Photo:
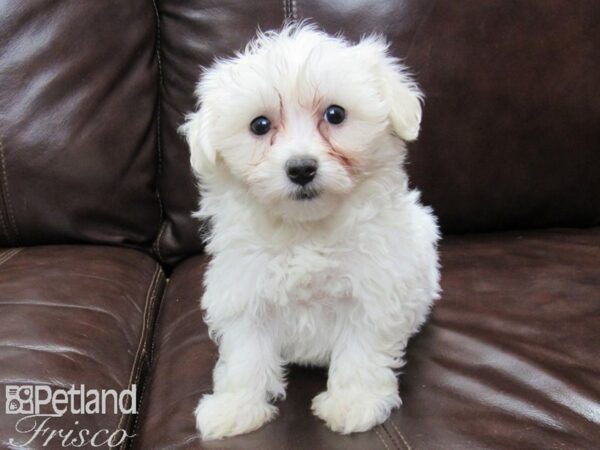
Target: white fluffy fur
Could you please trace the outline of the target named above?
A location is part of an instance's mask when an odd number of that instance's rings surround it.
[[[202,198],[199,216],[212,222],[206,250],[213,256],[206,274],[202,303],[212,336],[219,345],[220,357],[214,372],[214,393],[203,396],[196,410],[197,427],[204,439],[215,439],[255,430],[276,416],[273,400],[285,397],[285,363],[330,366],[327,390],[314,398],[311,410],[333,430],[343,433],[364,431],[386,420],[391,410],[401,404],[395,370],[402,366],[407,339],[419,329],[439,291],[436,220],[430,209],[419,204],[419,192],[409,190],[403,165],[406,149],[403,142],[417,138],[421,115],[421,93],[398,60],[389,56],[386,41],[374,35],[353,44],[339,37],[331,37],[309,25],[291,25],[278,32],[262,33],[234,58],[219,60],[205,72],[196,90],[201,106],[182,127],[191,148],[191,163],[201,182]],[[292,198],[298,188],[287,179],[283,165],[291,156],[310,155],[320,162],[314,185],[321,195],[308,201]],[[345,107],[347,119],[337,126],[322,121],[323,112],[331,103]],[[266,136],[254,136],[248,127],[253,117],[268,116],[274,127]]]

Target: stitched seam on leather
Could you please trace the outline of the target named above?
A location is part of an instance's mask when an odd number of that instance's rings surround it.
[[[413,450],[409,444],[408,443],[403,434],[400,430],[396,425],[392,419],[390,417],[390,420],[388,421],[392,426],[408,450]]]
[[[2,229],[3,233],[6,238],[7,242],[10,242],[10,236],[5,224],[4,215],[3,198],[1,186],[0,184],[0,201],[2,201],[2,204],[0,204],[0,225]]]
[[[160,249],[160,243],[163,235],[167,227],[167,223],[164,217],[163,217],[160,229],[157,237],[154,244],[155,249],[154,247],[155,252],[158,257],[159,261],[164,262]],[[161,215],[164,214],[164,210],[161,207]]]
[[[134,363],[139,360],[138,369],[136,370],[135,379],[139,381],[142,369],[145,366],[142,360],[147,355],[146,351],[147,339],[144,339],[150,320],[153,315],[152,313],[153,309],[154,301],[156,297],[156,290],[159,285],[159,280],[163,277],[163,272],[159,265],[155,272],[156,278],[153,274],[153,280],[151,283],[152,288],[150,298],[146,297],[146,306],[144,312],[144,323],[141,336],[140,344],[143,343],[143,347],[139,358],[137,356],[137,351]],[[128,386],[131,386],[134,378],[130,377],[130,381]],[[128,442],[124,442],[124,447],[128,445]],[[124,414],[123,418],[128,418],[128,416]],[[136,366],[132,366],[132,374],[134,367]],[[148,364],[147,357],[146,359],[146,364]],[[122,428],[124,424],[119,427]],[[139,345],[138,350],[139,352]]]
[[[10,232],[6,221],[8,221],[8,212],[4,198],[4,171],[3,169],[1,174],[0,172],[0,208],[0,225],[1,225],[8,244],[11,242],[11,237]],[[2,155],[2,159],[0,160],[0,164],[3,160],[3,147],[1,139],[0,142],[0,155]],[[3,164],[0,166],[3,168]]]
[[[0,155],[2,167],[4,188],[5,202],[8,210],[10,222],[13,228],[17,244],[20,240],[20,236],[18,228],[16,222],[13,209],[9,190],[8,185],[8,178],[6,168],[4,149],[2,141],[0,139]]]
[[[147,341],[145,338],[146,332],[151,316],[153,299],[156,297],[156,290],[159,284],[158,281],[162,275],[162,271],[159,264],[157,264],[149,285],[145,298],[145,302],[143,316],[143,323],[141,331],[137,350],[134,359],[128,383],[125,388],[129,388],[132,384],[134,379],[138,379],[143,365],[142,360],[145,355]],[[129,415],[123,413],[118,423],[118,429],[122,429],[125,421],[128,419]]]
[[[390,441],[394,443],[394,447],[398,449],[399,450],[404,448],[404,445],[399,442],[394,436],[394,434],[390,432],[390,431],[386,425],[386,422],[385,422],[381,424],[381,426],[387,435],[390,439]]]
[[[132,445],[137,433],[138,424],[144,397],[147,388],[151,383],[153,379],[151,370],[154,362],[154,351],[157,338],[158,326],[155,325],[152,335],[150,350],[148,354],[149,366],[149,374],[144,383],[144,386],[138,402],[138,415],[137,413],[132,429],[134,437],[130,440]],[[156,321],[160,320],[161,313],[163,309],[164,300],[167,296],[169,284],[169,280],[167,278],[166,284],[161,296],[156,315]]]
[[[162,297],[161,298],[156,315],[157,320],[159,318],[163,308],[163,300],[166,298],[168,289],[170,282],[170,280],[166,280],[165,286]],[[149,354],[151,364],[153,362],[156,339],[154,339],[154,338],[157,331],[156,328],[153,333],[151,344],[150,352]]]
[[[160,224],[157,236],[153,244],[153,249],[160,262],[164,262],[160,248],[160,243],[166,224],[166,218],[165,211],[160,190],[160,181],[162,173],[162,147],[161,142],[162,138],[161,127],[161,102],[162,100],[161,91],[163,84],[163,73],[161,53],[161,28],[160,15],[157,0],[152,0],[155,16],[156,48],[156,54],[158,69],[157,104],[156,109],[156,121],[157,149],[157,168],[155,176],[156,190],[156,195],[159,204]]]
[[[0,225],[2,225],[2,229],[6,238],[6,242],[10,244],[11,240],[11,230],[9,230],[10,224],[8,216],[9,216],[8,204],[6,191],[8,188],[8,184],[6,181],[6,167],[4,161],[4,147],[2,143],[2,139],[0,139],[0,170],[1,168],[0,177]]]
[[[140,339],[139,337],[138,347],[133,361],[132,368],[126,388],[129,388],[131,385],[134,377],[134,373],[138,373],[140,364],[138,364],[140,357],[140,352],[143,347],[144,337],[147,320],[147,313],[149,306],[149,296],[154,290],[156,285],[155,282],[157,275],[159,272],[159,266],[157,265],[154,272],[152,277],[145,297],[143,319],[142,329],[140,333]],[[123,413],[118,423],[118,429],[121,429],[126,416],[127,415]]]
[[[374,430],[379,439],[384,446],[386,450],[390,450],[389,446],[388,445],[385,441],[385,440],[376,427]]]
[[[0,266],[7,262],[7,261],[11,259],[17,254],[23,250],[23,248],[15,248],[17,249],[12,249],[0,254]]]
[[[137,436],[137,432],[138,422],[141,410],[141,406],[143,402],[144,396],[146,392],[147,387],[151,379],[149,376],[148,378],[144,384],[144,386],[140,395],[140,397],[138,401],[138,413],[135,418],[133,425],[131,429],[133,436],[130,440],[130,447],[132,446],[136,436]],[[124,448],[126,447],[121,447]]]

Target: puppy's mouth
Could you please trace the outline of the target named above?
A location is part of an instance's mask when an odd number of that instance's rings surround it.
[[[291,195],[294,200],[306,201],[311,200],[319,196],[320,192],[316,188],[304,186],[298,189]]]

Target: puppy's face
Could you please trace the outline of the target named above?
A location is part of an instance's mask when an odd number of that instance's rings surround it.
[[[392,161],[399,161],[390,152],[404,152],[401,142],[390,145],[393,135],[405,140],[416,139],[421,115],[420,92],[396,60],[388,56],[386,43],[378,37],[367,38],[355,45],[338,38],[333,38],[310,27],[292,27],[277,33],[261,35],[242,53],[231,59],[219,61],[204,73],[197,90],[201,105],[200,110],[191,115],[184,128],[191,150],[193,168],[204,182],[210,183],[210,178],[220,175],[243,185],[254,198],[271,212],[290,220],[316,220],[327,216],[364,180]]]

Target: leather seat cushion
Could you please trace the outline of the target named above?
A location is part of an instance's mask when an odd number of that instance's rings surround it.
[[[155,306],[160,298],[165,280],[161,269],[155,261],[143,253],[129,249],[89,246],[47,246],[22,249],[0,250],[0,385],[0,404],[3,409],[6,402],[5,385],[43,384],[67,389],[73,384],[78,388],[83,383],[87,388],[123,390],[133,383],[139,383],[148,367],[149,340],[155,317]],[[89,429],[93,433],[101,429],[130,429],[133,416],[109,414],[67,415],[60,418],[52,418],[48,425],[53,429]],[[31,435],[15,433],[15,422],[22,416],[2,413],[0,417],[0,448],[16,448],[8,444],[12,437],[17,443],[26,441]],[[42,448],[41,438],[29,447]],[[47,448],[60,448],[60,443],[56,440]]]
[[[400,376],[400,391],[404,403],[384,425],[362,435],[342,436],[330,432],[309,410],[311,398],[325,388],[326,376],[321,370],[291,368],[287,399],[279,403],[280,415],[274,422],[253,433],[221,441],[201,443],[194,428],[193,411],[201,395],[211,389],[211,372],[218,355],[207,334],[198,303],[202,293],[202,275],[208,261],[202,257],[191,257],[175,269],[157,324],[155,359],[145,393],[133,448],[314,449],[318,448],[363,449],[458,449],[593,448],[600,440],[600,361],[597,356],[600,333],[598,326],[600,279],[600,228],[584,230],[559,230],[446,238],[441,245],[444,293],[423,330],[409,342],[408,362]]]

